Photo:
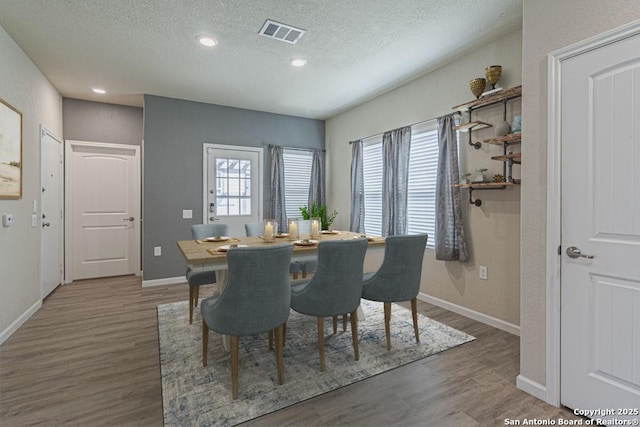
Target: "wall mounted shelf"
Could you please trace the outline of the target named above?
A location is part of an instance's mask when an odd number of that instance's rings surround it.
[[[505,190],[506,188],[519,186],[521,184],[514,182],[489,182],[485,183],[458,184],[456,184],[452,187],[467,188],[469,193],[469,203],[479,207],[483,203],[479,198],[473,199],[473,190]]]
[[[514,164],[521,165],[521,153],[506,152],[511,145],[521,144],[521,135],[519,132],[487,139],[473,143],[472,139],[472,132],[478,130],[492,127],[492,124],[480,121],[475,121],[471,120],[471,115],[474,110],[502,103],[504,108],[503,120],[506,120],[507,102],[513,99],[520,98],[522,94],[522,86],[517,86],[512,88],[493,93],[472,101],[452,107],[452,109],[462,114],[469,113],[469,121],[454,128],[459,131],[468,133],[468,144],[476,149],[480,149],[483,144],[489,144],[503,146],[503,154],[499,156],[493,156],[491,159],[504,162],[503,169],[504,182],[491,182],[464,184],[458,184],[453,187],[469,189],[469,203],[479,207],[483,202],[479,199],[473,199],[473,190],[504,190],[510,187],[518,186],[520,182],[512,177],[512,168]]]

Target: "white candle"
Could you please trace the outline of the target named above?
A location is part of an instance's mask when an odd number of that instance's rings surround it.
[[[318,222],[314,220],[312,220],[311,225],[311,236],[314,237],[318,235]]]
[[[264,227],[264,238],[267,239],[272,239],[273,237],[273,225],[269,222],[267,222]]]
[[[297,233],[297,227],[295,222],[291,222],[289,226],[289,233],[294,237],[296,237]]]

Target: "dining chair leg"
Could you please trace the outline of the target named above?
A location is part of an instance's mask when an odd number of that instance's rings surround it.
[[[320,370],[325,371],[324,348],[324,317],[317,317],[318,340],[318,344],[320,364]]]
[[[302,271],[302,278],[307,278],[307,273],[306,271]]]
[[[345,314],[347,313],[343,314],[342,318],[343,324],[343,332],[347,331],[346,330],[347,324],[347,314]]]
[[[286,338],[287,324],[286,321],[283,325],[283,336],[282,341],[283,347],[284,349],[286,342]]]
[[[199,286],[195,286],[195,292],[194,303],[194,307],[196,307],[198,306],[199,296],[199,291],[200,287]]]
[[[233,334],[230,338],[231,361],[232,391],[232,397],[234,400],[238,398],[238,346],[238,336]]]
[[[413,323],[416,341],[416,342],[420,343],[419,336],[418,322],[417,309],[417,298],[413,298],[411,301],[412,315],[413,319]]]
[[[292,276],[294,280],[297,280],[298,278],[298,273],[292,273]]]
[[[284,384],[284,373],[283,350],[283,325],[276,328],[275,333],[276,357],[278,374],[278,381],[280,385]]]
[[[189,324],[192,324],[193,316],[193,312],[194,306],[193,308],[194,300],[194,288],[193,286],[189,286]]]
[[[358,334],[357,317],[357,316],[357,309],[350,313],[351,315],[351,321],[352,337],[354,349],[355,359],[357,362],[359,359]]]
[[[274,337],[273,330],[269,330],[268,335],[268,344],[270,352],[272,349],[273,351],[273,341]]]
[[[208,325],[207,325],[205,320],[203,318],[202,325],[202,348],[203,366],[207,366],[208,341],[209,330]]]
[[[385,328],[387,347],[389,351],[391,348],[390,327],[391,307],[391,303],[389,302],[384,302],[384,308]]]
[[[334,315],[333,318],[333,334],[335,335],[337,332],[337,315]]]

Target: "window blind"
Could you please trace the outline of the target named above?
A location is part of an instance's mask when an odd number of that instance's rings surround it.
[[[285,174],[285,211],[288,218],[300,218],[301,214],[299,208],[307,205],[308,201],[312,162],[312,151],[283,148],[283,155]]]

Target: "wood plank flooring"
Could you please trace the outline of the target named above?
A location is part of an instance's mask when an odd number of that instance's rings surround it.
[[[79,281],[59,288],[44,302],[43,307],[0,347],[0,426],[162,426],[163,422],[156,308],[159,304],[189,299],[187,284],[144,288],[136,276]],[[248,422],[247,426],[380,425],[505,426],[505,419],[540,419],[575,418],[568,409],[552,407],[517,389],[514,382],[519,370],[519,338],[429,304],[418,302],[418,312],[475,336],[476,341],[320,396]],[[212,287],[202,287],[201,296],[209,295]]]

